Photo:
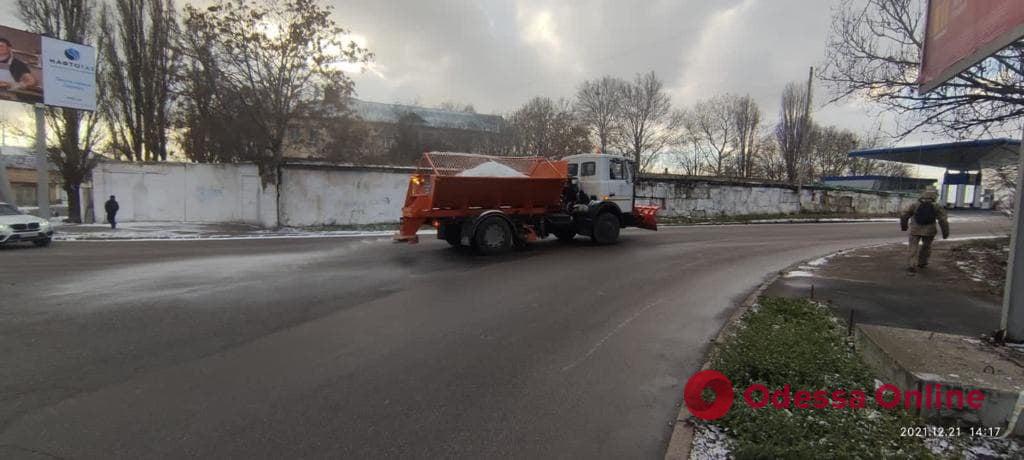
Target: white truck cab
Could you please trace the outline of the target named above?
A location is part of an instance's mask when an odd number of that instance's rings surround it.
[[[581,190],[590,197],[592,201],[612,201],[623,211],[630,212],[634,206],[633,193],[636,174],[635,162],[623,156],[608,154],[579,154],[563,158],[568,164],[569,176],[577,178]]]

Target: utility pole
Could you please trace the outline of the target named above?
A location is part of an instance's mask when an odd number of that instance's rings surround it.
[[[36,154],[37,176],[37,194],[38,216],[44,219],[50,219],[49,192],[49,174],[46,150],[45,111],[45,105],[41,104],[35,104],[36,130]]]
[[[1004,294],[1001,328],[1006,331],[1006,340],[1012,342],[1024,342],[1024,239],[1024,185],[1024,128],[1022,128],[1022,143],[1019,152],[1016,194],[1014,201],[1014,221]]]
[[[13,206],[17,206],[16,200],[11,188],[7,173],[5,158],[0,154],[0,202],[5,202]]]

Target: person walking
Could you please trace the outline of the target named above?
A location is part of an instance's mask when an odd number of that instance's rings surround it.
[[[924,191],[918,201],[907,208],[901,216],[901,231],[909,231],[908,272],[913,275],[920,269],[927,267],[933,242],[938,232],[936,225],[940,228],[943,239],[947,239],[950,233],[947,214],[944,208],[937,203],[938,192],[930,188]]]
[[[111,195],[108,201],[106,201],[104,207],[106,212],[107,220],[111,227],[111,229],[116,229],[116,215],[119,209],[119,205],[116,200],[114,195]]]

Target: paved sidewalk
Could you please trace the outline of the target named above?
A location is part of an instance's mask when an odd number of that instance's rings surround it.
[[[850,310],[854,310],[854,322],[975,336],[995,331],[1000,326],[1001,298],[995,294],[987,280],[972,279],[957,268],[951,249],[963,242],[936,240],[930,265],[915,276],[906,274],[906,244],[896,244],[848,251],[827,259],[820,259],[783,276],[766,291],[765,295],[801,297],[811,296],[812,286],[815,299],[832,304],[838,317],[849,318]]]

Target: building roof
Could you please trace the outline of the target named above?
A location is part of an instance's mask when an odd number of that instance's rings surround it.
[[[17,153],[12,154],[7,152],[12,147],[5,147],[2,149],[6,152],[0,155],[0,160],[7,168],[20,169],[36,169],[36,158],[34,155],[30,155]],[[48,161],[48,166],[50,171],[54,171],[58,169],[52,161]]]
[[[352,98],[350,102],[349,108],[364,121],[380,123],[398,123],[403,116],[410,113],[414,114],[422,120],[425,126],[436,128],[491,132],[499,132],[503,121],[502,117],[494,115],[479,114],[413,106],[409,105],[391,104],[359,100]]]
[[[844,181],[867,180],[898,180],[911,182],[912,181],[918,181],[923,183],[934,182],[938,179],[921,178],[917,178],[897,176],[873,175],[861,175],[859,176],[827,176],[822,178],[823,181]]]
[[[945,168],[956,170],[978,170],[982,168],[994,168],[1014,164],[1019,161],[1020,141],[1011,139],[989,139],[984,140],[957,142],[906,147],[898,147],[853,151],[849,153],[849,157],[858,157]]]

